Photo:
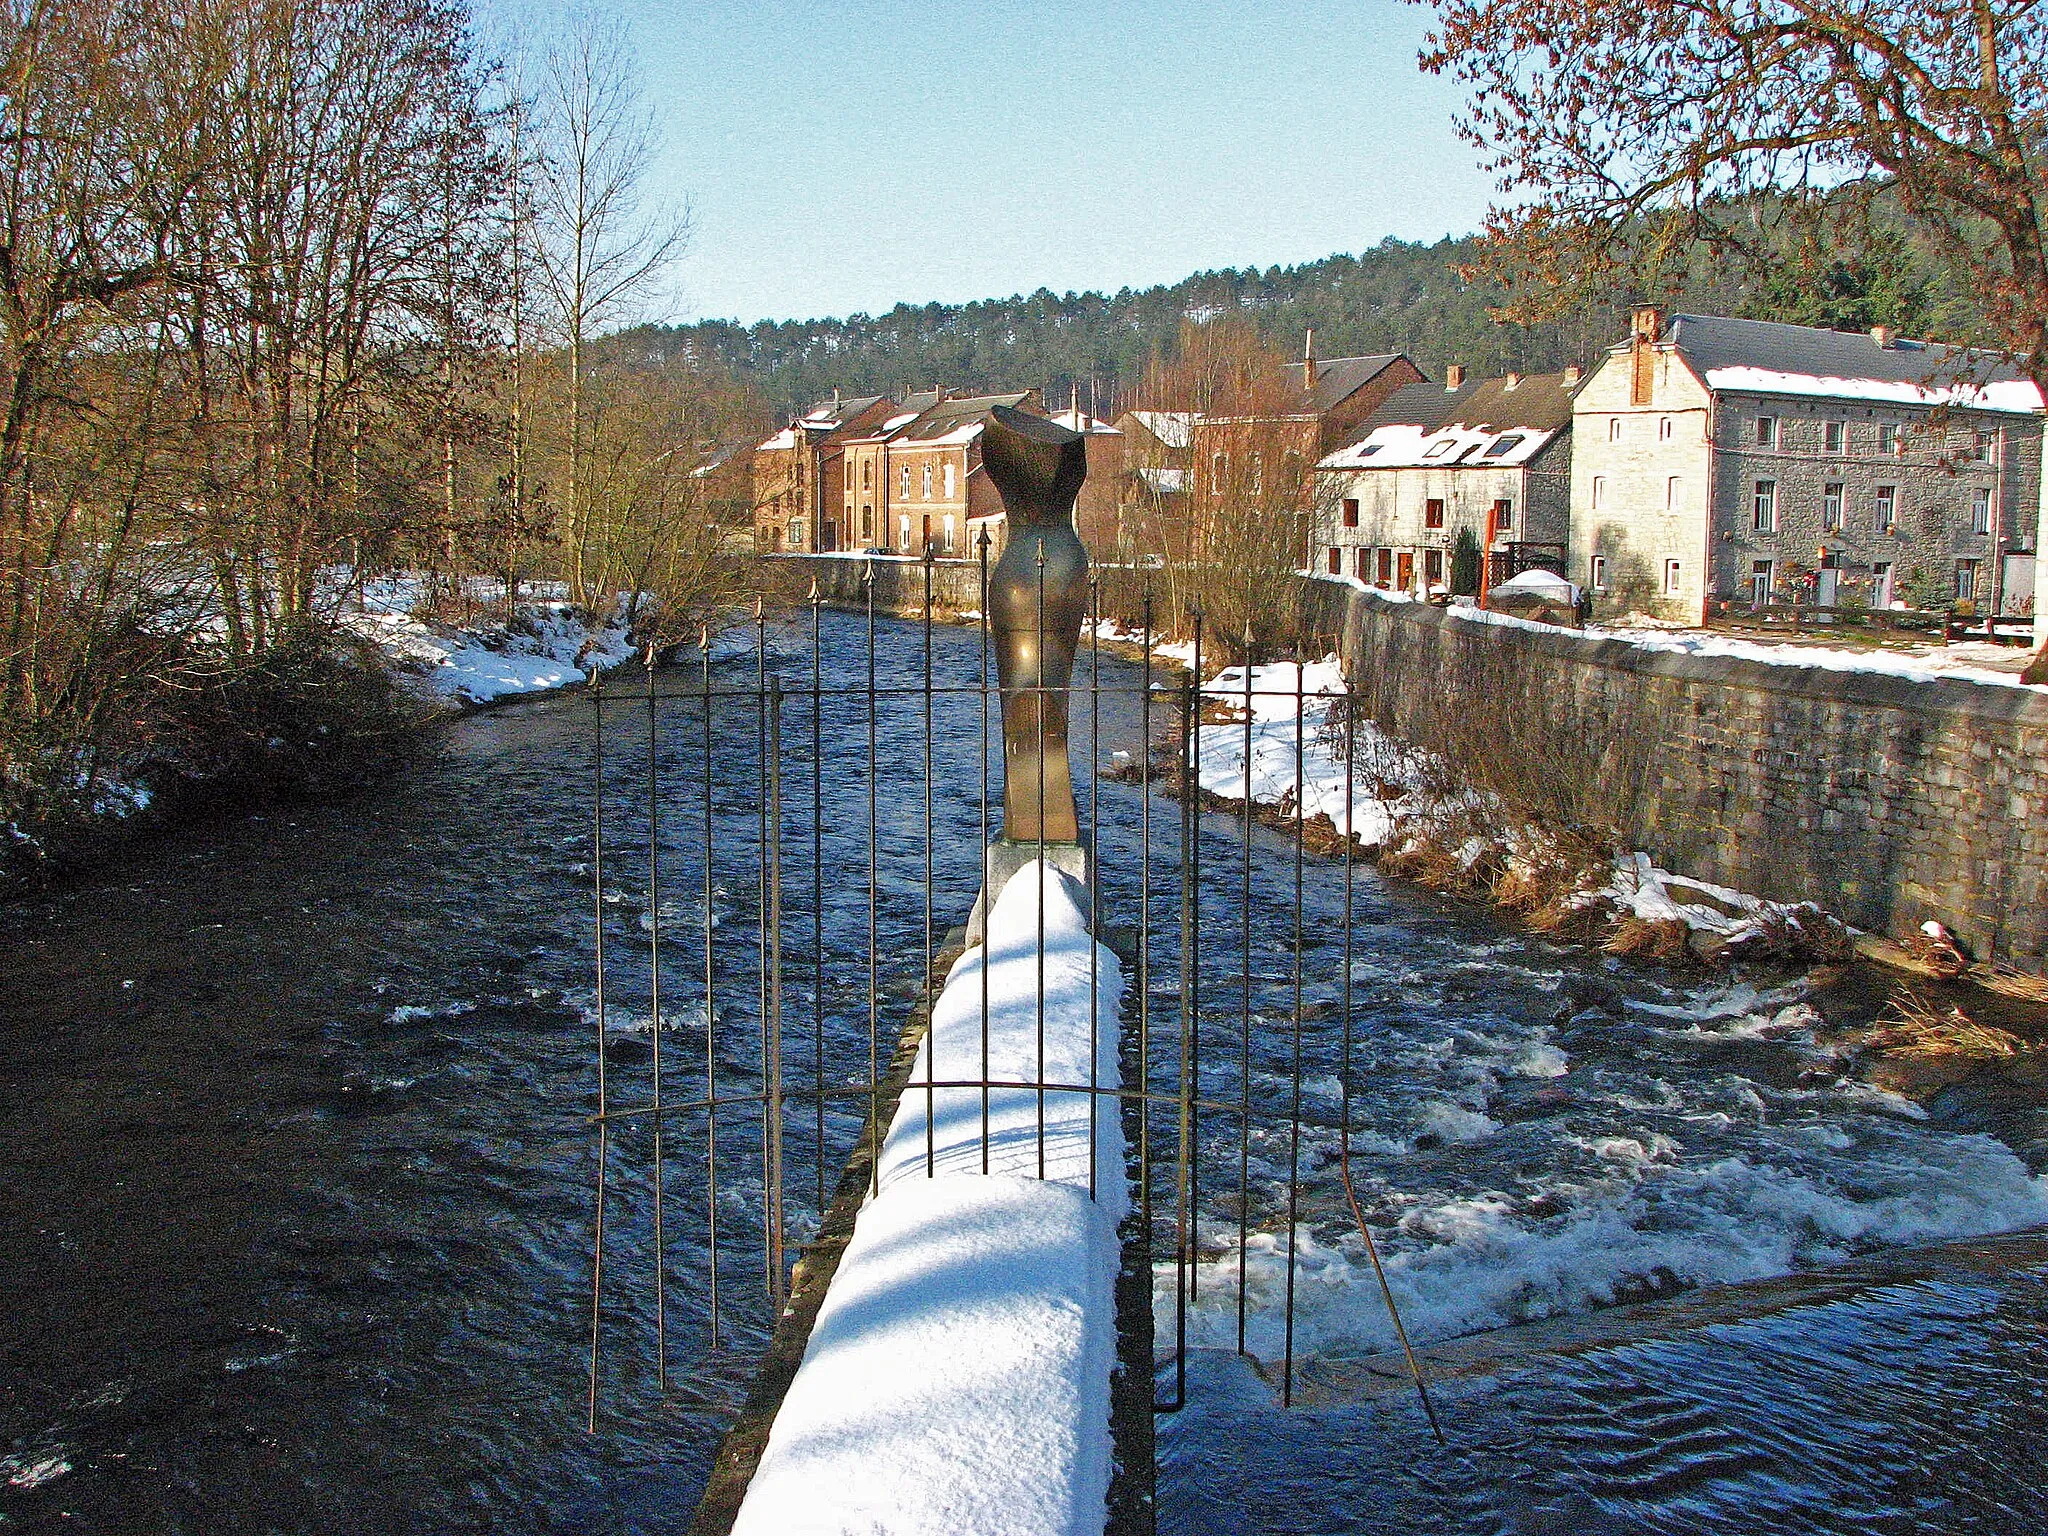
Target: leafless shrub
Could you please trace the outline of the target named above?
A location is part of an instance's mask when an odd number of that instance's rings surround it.
[[[1862,1038],[1862,1043],[1880,1054],[1913,1060],[1959,1059],[1964,1060],[2010,1059],[2028,1051],[2027,1043],[2011,1032],[1974,1021],[1957,1005],[1944,1009],[1914,989],[1903,986],[1895,989],[1884,1010]]]

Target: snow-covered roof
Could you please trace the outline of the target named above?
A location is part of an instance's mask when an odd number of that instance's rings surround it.
[[[1118,429],[1108,423],[1076,410],[1070,409],[1054,414],[1051,419],[1060,425],[1074,431],[1091,434],[1122,435]]]
[[[1338,470],[1515,468],[1525,466],[1557,433],[1524,427],[1502,430],[1492,426],[1458,424],[1436,431],[1402,423],[1375,428],[1364,438],[1330,454],[1318,464],[1321,469]]]
[[[2040,394],[2021,372],[1996,354],[1902,338],[1720,316],[1681,314],[1671,317],[1663,335],[1713,389],[1862,400],[1926,406],[1949,405],[2014,413],[2040,411]]]
[[[1187,470],[1179,468],[1159,468],[1141,465],[1137,470],[1138,477],[1149,489],[1162,494],[1176,494],[1185,492],[1187,488]]]
[[[1494,594],[1534,593],[1576,604],[1579,594],[1579,588],[1566,578],[1544,569],[1536,568],[1524,572],[1493,587]]]
[[[916,420],[921,413],[917,411],[910,411],[894,415],[884,421],[880,430],[884,433],[896,431]]]
[[[1191,446],[1195,413],[1142,410],[1130,412],[1131,417],[1137,421],[1166,447],[1176,449],[1185,449]]]
[[[1747,366],[1733,366],[1705,370],[1705,381],[1712,390],[1811,396],[1928,406],[1946,405],[2017,414],[2032,414],[2042,409],[2039,392],[2030,380],[1996,380],[1980,384],[1965,382],[1908,382],[1800,374]]]
[[[800,436],[794,427],[785,427],[760,443],[757,450],[763,452],[782,451],[796,448]]]

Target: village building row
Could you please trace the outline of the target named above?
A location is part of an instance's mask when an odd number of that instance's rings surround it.
[[[1444,385],[1400,389],[1319,465],[1313,568],[1421,596],[1445,591],[1459,534],[1471,535],[1491,583],[1536,565],[1559,572],[1588,592],[1595,614],[1702,624],[1716,607],[1787,603],[1951,606],[2011,614],[2031,605],[2042,496],[2042,416],[2034,387],[2009,368],[1879,330],[1868,335],[1709,316],[1662,316],[1647,307],[1594,370],[1466,383],[1454,367]]]
[[[1053,417],[1086,437],[1089,466],[1075,521],[1101,558],[1201,558],[1213,519],[1250,506],[1288,519],[1304,566],[1423,597],[1448,592],[1461,540],[1476,554],[1476,580],[1493,584],[1536,566],[1565,575],[1588,595],[1594,614],[1702,624],[1720,607],[1784,603],[1951,606],[2004,614],[2030,609],[2043,506],[2043,416],[2034,386],[2009,367],[1885,331],[1856,333],[1645,309],[1592,370],[1468,380],[1455,365],[1436,383],[1403,354],[1317,360],[1311,345],[1260,409],[1237,415],[1142,409],[1105,422],[1075,407]],[[980,466],[979,434],[994,407],[1043,411],[1038,390],[955,398],[936,388],[907,396],[832,397],[759,445],[754,457],[756,549],[768,553],[862,551],[972,559],[981,528],[1000,549],[1002,507]]]

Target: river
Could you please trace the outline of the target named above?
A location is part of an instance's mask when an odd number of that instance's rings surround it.
[[[599,1434],[584,1431],[594,1152],[590,701],[569,696],[453,722],[432,755],[367,796],[190,826],[52,897],[0,914],[0,1131],[10,1152],[0,1208],[0,1526],[174,1532],[671,1531],[684,1525],[765,1337],[755,1136],[741,1113],[721,1130],[721,1340],[709,1341],[701,1122],[678,1118],[668,1139],[669,1393],[654,1382],[648,1135],[616,1135]],[[1205,1206],[1187,1409],[1161,1418],[1161,1528],[1172,1531],[2032,1531],[2047,1528],[2048,1247],[1954,1242],[2048,1223],[2039,1095],[1951,1090],[1921,1109],[1862,1085],[1832,1051],[1830,1027],[1869,1014],[1871,991],[1771,970],[1712,976],[1625,965],[1509,930],[1482,912],[1355,872],[1352,1080],[1339,1081],[1342,868],[1304,862],[1305,944],[1294,944],[1291,846],[1255,833],[1251,952],[1236,930],[1239,822],[1205,817],[1205,1092],[1234,1101],[1244,978],[1251,978],[1253,1100],[1286,1100],[1295,954],[1309,1005],[1297,1335],[1304,1405],[1282,1411],[1274,1392],[1286,1137],[1271,1121],[1252,1140],[1247,1362],[1235,1354],[1235,1179]],[[606,1056],[617,1095],[645,1094],[652,1059],[648,930],[665,927],[663,1031],[678,1097],[704,1070],[702,714],[684,697],[659,712],[664,895],[651,910],[644,884],[646,709],[623,680],[607,710]],[[866,712],[853,701],[828,709],[819,779],[827,868],[812,948],[808,716],[793,708],[785,737],[785,997],[794,1077],[819,1070],[804,1042],[821,1030],[828,1078],[857,1080],[869,1051]],[[712,753],[715,1051],[723,1092],[754,1092],[756,721],[723,705]],[[924,964],[923,701],[913,690],[877,709],[875,973],[882,1050]],[[1469,1341],[1436,1384],[1449,1444],[1439,1449],[1384,1361],[1390,1334],[1334,1179],[1334,1125],[1348,1097],[1362,1194],[1417,1339]],[[954,694],[936,704],[932,938],[965,916],[980,833],[978,703]],[[1135,905],[1141,793],[1101,785],[1104,908]],[[812,1220],[816,1130],[806,1109],[790,1116],[792,1232]],[[921,632],[884,621],[874,663],[885,686],[922,678]],[[824,617],[827,674],[859,681],[868,655],[859,619]],[[934,635],[934,675],[964,683],[980,664],[971,629]],[[788,687],[809,679],[803,627],[771,635]],[[1135,745],[1132,693],[1106,700],[1104,750]],[[1236,1169],[1237,1127],[1212,1116],[1204,1162]],[[1151,990],[1164,1018],[1174,1002],[1167,912]],[[854,1132],[847,1099],[825,1126],[828,1167]],[[1179,810],[1154,799],[1153,837],[1170,846]],[[696,686],[685,668],[657,677],[665,696]],[[1105,659],[1104,682],[1131,687],[1136,668]]]

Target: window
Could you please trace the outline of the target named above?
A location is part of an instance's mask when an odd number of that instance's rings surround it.
[[[956,519],[952,514],[948,514],[943,517],[942,530],[942,548],[949,553],[954,552],[956,545]]]
[[[852,459],[845,459],[843,466],[843,476],[846,490],[851,491],[854,485],[854,468]]]
[[[861,487],[865,490],[871,488],[872,460],[863,459],[861,465]]]
[[[1219,498],[1223,496],[1228,462],[1227,453],[1217,452],[1212,457],[1212,496]]]
[[[1761,447],[1778,447],[1778,418],[1770,415],[1760,415],[1754,420],[1755,443]]]
[[[1524,434],[1511,434],[1499,438],[1485,450],[1484,457],[1490,459],[1502,458],[1513,452],[1524,441]]]
[[[2002,429],[1995,430],[1977,430],[1974,435],[1975,442],[1974,455],[1977,461],[1989,464],[1999,464],[2002,454]]]
[[[1382,587],[1390,587],[1393,582],[1393,552],[1389,549],[1379,549],[1377,553],[1377,584]]]
[[[1875,562],[1872,566],[1872,606],[1887,607],[1895,601],[1892,579],[1892,567],[1890,562]]]
[[[1327,569],[1330,574],[1341,574],[1341,551],[1333,545],[1327,552]]]
[[[864,504],[861,513],[862,538],[865,544],[872,544],[874,537],[874,523],[873,508],[871,504]]]
[[[1589,577],[1589,586],[1596,592],[1605,592],[1609,590],[1608,579],[1608,559],[1604,556],[1594,556],[1590,558]]]
[[[1342,526],[1355,528],[1359,526],[1360,502],[1358,498],[1348,497],[1342,500]]]
[[[1991,528],[1991,502],[1989,489],[1980,487],[1972,490],[1971,509],[1971,532],[1980,535],[1990,534]]]
[[[1445,500],[1431,497],[1425,501],[1425,527],[1432,529],[1442,529],[1445,525]]]
[[[899,547],[906,552],[912,549],[910,518],[908,514],[899,514]]]
[[[1777,529],[1777,483],[1773,480],[1759,480],[1754,483],[1753,506],[1753,530],[1762,533],[1775,533]]]
[[[1672,418],[1668,417],[1659,418],[1658,435],[1660,441],[1668,441],[1672,439],[1674,430],[1674,424]]]
[[[1456,440],[1452,438],[1444,438],[1433,444],[1423,455],[1424,461],[1432,461],[1440,458],[1456,446]]]
[[[910,496],[910,469],[908,463],[900,466],[899,483],[899,499],[907,500]]]
[[[1591,505],[1593,510],[1599,510],[1604,507],[1606,496],[1606,477],[1597,475],[1593,477],[1591,489]]]
[[[1354,575],[1359,581],[1364,582],[1368,580],[1368,565],[1369,551],[1363,548],[1357,548],[1354,554]]]
[[[1821,519],[1823,531],[1839,531],[1843,524],[1843,510],[1844,484],[1840,482],[1828,482],[1824,488]]]
[[[953,463],[949,461],[943,467],[943,493],[946,500],[953,500],[955,493],[955,468]]]
[[[932,465],[927,461],[921,468],[921,496],[925,499],[931,499],[933,491],[933,484]]]
[[[1494,501],[1492,509],[1492,523],[1495,531],[1504,533],[1513,530],[1514,506],[1512,499],[1499,498]]]
[[[1619,417],[1609,417],[1607,436],[1610,442],[1619,442],[1621,435],[1621,421]]]
[[[796,517],[790,520],[788,526],[788,535],[789,547],[794,550],[801,551],[805,549],[806,541],[806,518]]]
[[[1439,550],[1427,550],[1424,554],[1424,580],[1426,588],[1433,589],[1442,585],[1444,581],[1444,559],[1443,552]]]
[[[1665,510],[1669,512],[1678,510],[1683,500],[1683,478],[1678,476],[1667,477],[1665,499]]]
[[[1974,602],[1977,595],[1980,561],[1973,559],[1957,560],[1955,579],[1955,596],[1959,602]]]
[[[1846,437],[1846,422],[1832,419],[1824,424],[1824,450],[1829,453],[1841,453],[1844,449]]]
[[[1876,488],[1874,501],[1875,509],[1874,519],[1876,530],[1882,533],[1896,532],[1897,487],[1893,486],[1881,486]]]
[[[1676,559],[1666,559],[1663,564],[1662,595],[1668,597],[1679,596],[1682,572],[1682,563]]]
[[[1753,560],[1750,581],[1752,607],[1762,607],[1770,603],[1774,584],[1774,562],[1770,560]]]
[[[1898,427],[1894,424],[1882,423],[1877,426],[1877,446],[1880,453],[1893,454],[1899,451]]]

